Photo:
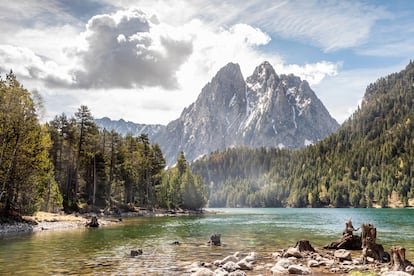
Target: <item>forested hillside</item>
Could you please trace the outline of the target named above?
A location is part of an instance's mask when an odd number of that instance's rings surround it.
[[[38,210],[51,211],[59,211],[63,208],[66,212],[83,211],[133,209],[137,207],[152,208],[156,207],[194,209],[199,209],[206,204],[206,188],[200,177],[193,175],[183,153],[178,160],[179,168],[165,170],[165,159],[159,146],[150,142],[148,135],[142,134],[138,137],[122,136],[116,132],[98,128],[88,107],[82,105],[72,117],[67,117],[64,113],[46,124],[41,124],[37,116],[38,108],[33,94],[25,89],[17,80],[12,71],[4,80],[0,79],[0,215],[14,213],[31,214]]]
[[[200,173],[209,184],[210,206],[270,206],[315,207],[324,206],[347,207],[370,207],[376,205],[384,207],[397,203],[405,207],[414,196],[413,177],[414,153],[414,111],[413,107],[414,95],[414,63],[410,62],[405,70],[380,79],[368,86],[362,105],[341,127],[338,131],[317,144],[300,151],[231,149],[221,153],[217,152],[192,164],[194,172]]]

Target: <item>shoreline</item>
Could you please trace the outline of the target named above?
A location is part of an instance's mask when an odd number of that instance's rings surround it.
[[[44,212],[38,212],[32,216],[23,216],[21,221],[15,221],[0,223],[0,238],[11,235],[27,234],[45,231],[53,231],[73,229],[87,227],[88,224],[93,216],[98,217],[99,227],[104,227],[108,225],[112,225],[122,223],[122,218],[145,217],[183,216],[187,216],[209,214],[213,213],[206,210],[198,211],[176,211],[156,209],[154,210],[140,209],[139,211],[133,212],[124,212],[120,214],[87,213],[83,214],[60,214]]]

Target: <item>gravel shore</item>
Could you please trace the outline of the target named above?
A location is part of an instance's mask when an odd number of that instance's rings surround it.
[[[0,236],[12,235],[15,234],[32,233],[41,231],[71,229],[85,227],[90,220],[90,218],[94,214],[81,215],[68,215],[56,214],[43,212],[39,212],[33,216],[27,216],[23,217],[24,221],[18,222],[0,223]],[[100,226],[117,223],[115,219],[102,218],[98,218]]]

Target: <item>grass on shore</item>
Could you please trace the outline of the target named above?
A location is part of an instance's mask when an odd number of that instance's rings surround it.
[[[85,222],[86,218],[80,216],[76,216],[71,214],[60,214],[40,211],[31,216],[23,216],[24,219],[39,222]]]

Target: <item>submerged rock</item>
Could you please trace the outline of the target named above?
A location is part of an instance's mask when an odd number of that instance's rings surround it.
[[[132,257],[138,256],[143,254],[143,253],[142,249],[137,249],[139,250],[131,250],[130,255]]]

